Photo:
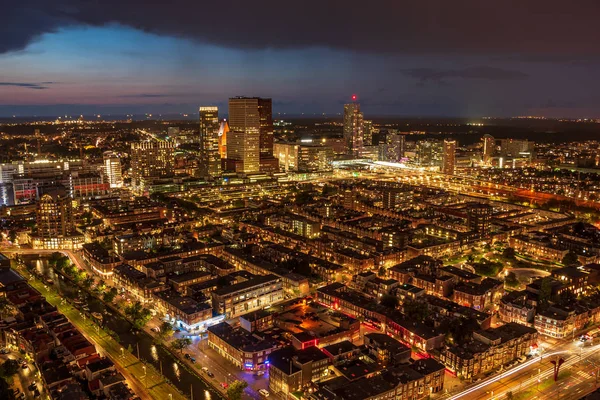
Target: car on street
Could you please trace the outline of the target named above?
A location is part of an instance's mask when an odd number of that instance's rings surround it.
[[[256,372],[255,375],[258,376],[262,376],[266,373],[264,371],[260,370]]]
[[[221,382],[220,384],[222,388],[227,389],[229,387],[228,383],[224,382]]]
[[[21,393],[19,397],[19,399],[25,399],[26,397],[25,393]]]
[[[9,352],[6,348],[2,348],[1,350],[0,348],[0,354],[8,354]]]
[[[214,374],[212,372],[208,371],[206,373],[210,378],[214,378]]]
[[[258,393],[259,392],[263,397],[269,397],[270,393],[265,389],[259,389]]]
[[[190,354],[186,353],[184,355],[185,360],[186,359],[190,359]]]

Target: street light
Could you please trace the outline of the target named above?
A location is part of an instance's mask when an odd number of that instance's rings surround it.
[[[122,347],[120,348],[121,352],[121,357],[124,358],[124,348]]]

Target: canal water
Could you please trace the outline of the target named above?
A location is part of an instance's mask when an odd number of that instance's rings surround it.
[[[129,348],[133,349],[133,354],[137,356],[137,349],[139,345],[139,358],[154,366],[158,372],[162,370],[162,375],[166,378],[186,396],[194,399],[215,400],[223,399],[222,395],[195,374],[189,371],[185,365],[160,346],[155,344],[152,338],[144,332],[133,332],[131,323],[117,313],[108,308],[100,301],[66,282],[49,267],[46,259],[40,259],[38,255],[34,258],[22,256],[27,266],[36,270],[44,279],[53,281],[52,283],[63,297],[74,299],[79,298],[83,299],[80,307],[89,306],[89,313],[95,312],[103,315],[102,325],[118,334],[120,344],[126,349]]]

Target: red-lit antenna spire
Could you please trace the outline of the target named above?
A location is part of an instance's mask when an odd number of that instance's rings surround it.
[[[352,94],[351,99],[353,100],[351,101],[355,101],[357,100],[357,96],[356,94]]]

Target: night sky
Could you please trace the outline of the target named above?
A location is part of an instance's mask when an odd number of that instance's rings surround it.
[[[545,115],[551,117],[600,117],[600,1],[479,0],[345,1],[330,0],[278,1],[127,0],[24,0],[2,2],[0,13],[0,116],[108,113],[151,113],[196,112],[199,105],[218,105],[226,109],[226,98],[237,95],[273,97],[275,112],[292,114],[339,113],[352,93],[357,93],[366,116],[382,115],[479,117],[483,116]]]

